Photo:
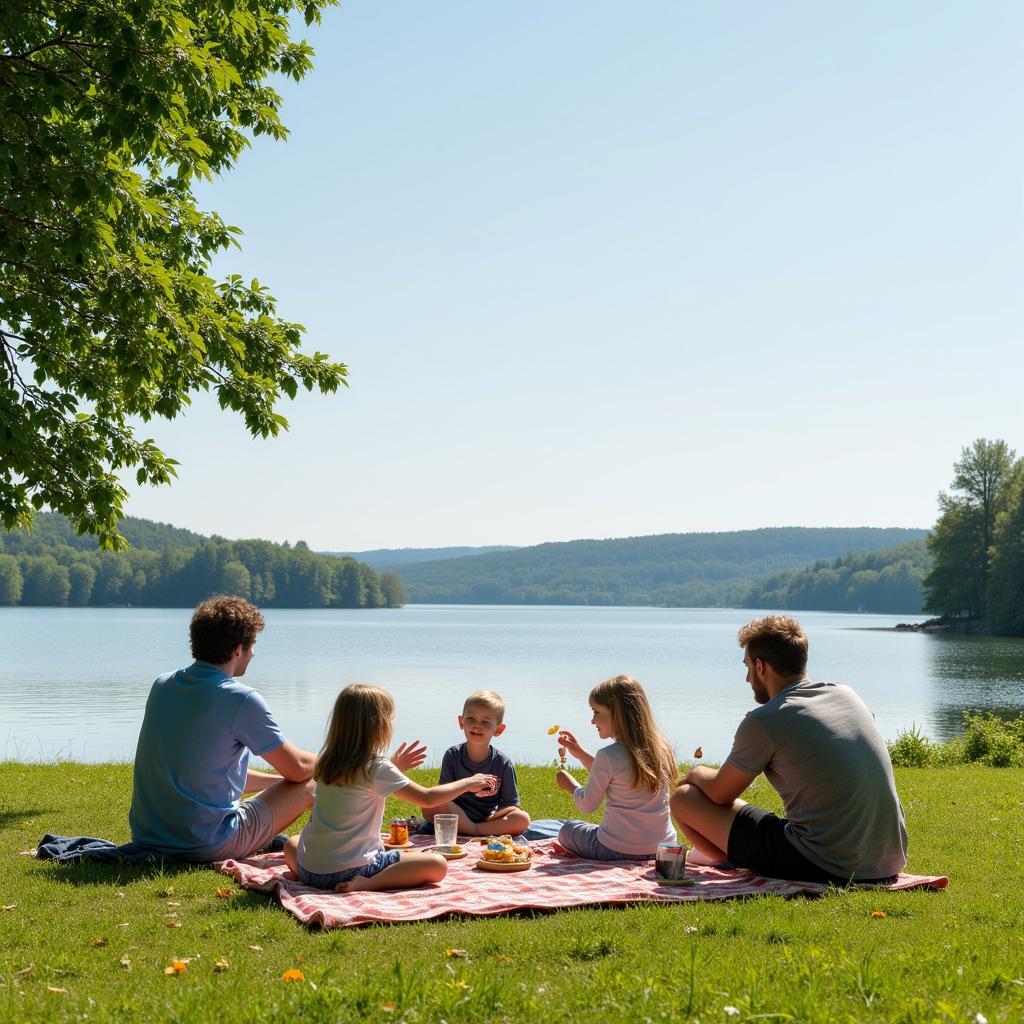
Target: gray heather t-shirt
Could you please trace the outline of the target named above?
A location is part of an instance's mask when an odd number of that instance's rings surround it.
[[[737,730],[728,762],[747,775],[763,773],[783,799],[787,839],[814,864],[834,875],[848,879],[884,878],[900,873],[907,861],[907,833],[903,810],[896,791],[890,756],[868,708],[851,688],[840,684],[815,682],[805,679],[787,687],[775,698],[748,713]]]

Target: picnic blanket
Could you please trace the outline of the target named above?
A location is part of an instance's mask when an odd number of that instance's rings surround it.
[[[305,925],[326,928],[425,920],[451,914],[490,916],[531,908],[549,909],[644,902],[676,903],[728,899],[767,894],[812,896],[826,892],[827,885],[769,879],[745,870],[687,865],[688,875],[694,879],[693,887],[671,887],[658,884],[651,861],[599,862],[578,858],[562,849],[554,838],[531,843],[533,868],[516,873],[489,873],[475,869],[480,847],[473,843],[466,859],[450,861],[447,877],[440,883],[402,891],[336,894],[304,885],[291,874],[280,854],[267,854],[240,860],[229,859],[214,866],[247,888],[275,892],[282,906]],[[947,877],[900,875],[896,882],[882,889],[943,889],[948,885]]]

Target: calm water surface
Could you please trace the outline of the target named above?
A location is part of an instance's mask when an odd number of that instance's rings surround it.
[[[334,697],[341,686],[358,681],[380,684],[396,695],[398,737],[427,741],[435,765],[446,747],[460,739],[455,719],[467,694],[478,687],[502,692],[509,708],[500,747],[517,761],[543,763],[555,757],[555,745],[545,732],[554,722],[571,729],[596,749],[586,696],[595,683],[617,673],[631,673],[644,684],[663,728],[684,760],[701,744],[707,759],[720,760],[728,751],[736,724],[753,703],[734,635],[753,614],[749,610],[556,607],[412,606],[399,610],[271,610],[245,679],[264,694],[288,738],[302,747],[318,749]],[[131,759],[150,683],[160,673],[188,664],[188,609],[50,609],[0,608],[0,757],[25,761],[61,758],[95,761]],[[957,732],[964,708],[1010,714],[1024,712],[1024,641],[900,634],[889,630],[904,617],[805,613],[799,615],[811,638],[811,678],[851,683],[869,705],[887,739],[915,724],[936,739]]]

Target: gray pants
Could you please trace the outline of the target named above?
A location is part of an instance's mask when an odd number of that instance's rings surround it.
[[[576,820],[571,820],[562,825],[558,834],[558,842],[567,850],[582,858],[603,861],[632,860],[653,859],[656,853],[637,854],[623,853],[610,849],[598,839],[598,825]]]

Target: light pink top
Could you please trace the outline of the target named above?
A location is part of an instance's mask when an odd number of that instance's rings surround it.
[[[654,856],[659,842],[677,842],[677,836],[670,817],[667,786],[655,794],[634,787],[632,767],[626,748],[621,743],[615,742],[599,750],[595,756],[587,784],[575,790],[573,796],[577,808],[584,813],[593,813],[606,798],[605,814],[598,831],[598,840],[615,852]]]

